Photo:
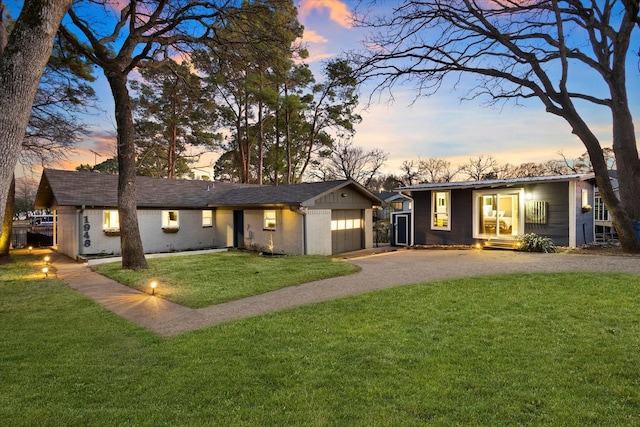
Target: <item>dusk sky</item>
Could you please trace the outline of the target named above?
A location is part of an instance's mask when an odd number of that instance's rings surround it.
[[[471,157],[492,156],[502,163],[520,164],[526,162],[540,162],[559,158],[560,150],[568,157],[576,157],[586,151],[581,142],[572,134],[569,126],[561,119],[545,112],[541,102],[532,101],[523,106],[506,105],[498,109],[483,107],[483,100],[459,101],[467,93],[443,86],[437,94],[427,98],[415,99],[415,92],[411,86],[395,87],[393,92],[394,100],[391,104],[387,94],[373,94],[371,105],[363,109],[371,94],[371,87],[362,87],[360,91],[362,123],[357,126],[353,143],[366,149],[381,149],[389,155],[384,172],[397,173],[403,161],[434,157],[448,160],[454,165],[467,162]],[[317,77],[323,61],[348,50],[361,48],[367,30],[352,27],[350,17],[357,1],[321,0],[298,0],[299,19],[305,28],[304,40],[310,52],[309,63]],[[54,166],[71,170],[81,163],[100,163],[115,154],[115,124],[111,95],[106,82],[98,69],[96,87],[104,113],[88,119],[94,126],[95,134],[80,145],[67,163]],[[609,110],[603,109],[589,109],[582,112],[604,146],[611,146]],[[640,97],[632,95],[640,93],[640,77],[637,58],[632,58],[628,70],[628,90],[633,103],[632,112],[638,117]],[[220,154],[215,154],[205,159],[202,165],[195,166],[197,175],[203,174],[204,163],[211,163]],[[382,2],[389,11],[395,2]],[[632,50],[638,50],[639,41],[632,45]],[[98,158],[90,149],[102,155]],[[636,133],[640,126],[636,120]]]

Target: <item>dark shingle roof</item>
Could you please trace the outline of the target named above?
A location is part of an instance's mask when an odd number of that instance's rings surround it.
[[[211,206],[241,206],[264,205],[303,205],[311,203],[314,200],[330,192],[354,183],[351,181],[333,181],[297,184],[270,186],[263,186],[248,188],[239,188],[219,193],[211,202]]]
[[[193,208],[235,206],[271,206],[278,205],[309,206],[318,198],[330,192],[350,185],[376,204],[381,201],[355,182],[347,180],[273,186],[267,186],[188,180],[174,180],[144,177],[137,177],[137,206],[143,208]],[[56,206],[82,206],[113,207],[117,206],[118,175],[46,169],[43,174],[36,198],[36,207],[45,208]]]
[[[113,207],[117,206],[118,175],[46,169],[43,174],[36,198],[36,207],[46,207],[55,205],[62,206],[90,206]],[[173,207],[178,208],[184,207],[195,208],[206,207],[210,200],[212,192],[231,189],[243,185],[239,184],[189,180],[173,180],[138,176],[137,181],[137,206],[145,208]]]

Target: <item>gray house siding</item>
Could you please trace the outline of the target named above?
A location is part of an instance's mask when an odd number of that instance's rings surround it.
[[[115,208],[70,209],[69,207],[62,207],[57,210],[62,234],[58,236],[57,250],[73,258],[78,255],[83,256],[106,254],[121,255],[120,236],[105,234],[102,228],[104,210],[115,210]],[[202,210],[178,210],[180,230],[176,233],[165,233],[162,229],[162,210],[140,209],[138,213],[139,227],[145,253],[152,253],[211,248],[215,239],[215,229],[211,227],[202,227]]]
[[[431,230],[432,191],[427,191],[415,192],[413,196],[414,200],[415,230],[414,243],[418,245],[469,245],[474,244],[476,240],[472,237],[472,229],[473,219],[472,215],[473,191],[470,189],[451,191],[451,230]]]
[[[546,202],[547,206],[546,223],[540,224],[533,224],[525,222],[525,233],[533,233],[551,238],[557,245],[564,246],[569,246],[569,182],[559,182],[557,183],[552,183],[532,185],[525,186],[525,194],[532,194],[532,200]]]
[[[585,190],[587,198],[587,204],[592,207],[594,206],[595,188],[591,185],[585,182],[578,181],[576,184],[577,189],[576,194],[576,205],[577,209],[576,216],[576,244],[578,245],[587,244],[595,241],[595,221],[593,209],[587,212],[583,212],[582,193]]]

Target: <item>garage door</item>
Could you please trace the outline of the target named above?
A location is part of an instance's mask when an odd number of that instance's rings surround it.
[[[332,221],[331,225],[332,231],[332,253],[335,254],[363,249],[363,227],[364,223],[362,210],[332,210]]]

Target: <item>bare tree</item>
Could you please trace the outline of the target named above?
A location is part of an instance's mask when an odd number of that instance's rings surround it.
[[[476,180],[494,179],[498,178],[499,166],[497,160],[491,156],[480,155],[480,156],[473,158],[469,158],[469,162],[460,166],[460,172],[467,176],[469,180]]]
[[[368,188],[372,179],[379,174],[387,159],[388,155],[382,151],[377,149],[366,151],[361,147],[357,147],[351,142],[340,142],[335,145],[332,155],[315,172],[315,176],[324,180],[341,179],[348,179],[353,180]]]
[[[475,75],[477,84],[470,89],[469,97],[485,97],[490,104],[535,98],[539,100],[548,112],[564,119],[586,147],[601,195],[615,222],[623,249],[628,252],[640,252],[640,246],[632,225],[632,221],[640,221],[640,167],[633,120],[628,101],[626,68],[632,33],[638,29],[640,3],[636,0],[605,1],[555,0],[510,1],[436,0],[414,1],[406,0],[389,16],[362,15],[356,18],[360,24],[376,31],[366,42],[373,48],[363,54],[353,56],[363,77],[376,80],[378,90],[389,90],[397,83],[413,80],[417,87],[417,96],[435,93],[450,75],[456,79],[462,74]],[[585,116],[579,112],[579,103],[589,103],[608,110],[611,118],[611,132],[619,179],[620,201],[616,197],[610,182],[602,146]],[[590,83],[583,91],[574,81],[587,75]]]
[[[418,161],[411,160],[407,160],[403,161],[401,168],[402,175],[401,176],[403,186],[409,186],[417,184],[422,181],[422,172],[420,168],[421,162],[418,158]]]
[[[424,160],[420,160],[420,168],[423,177],[426,182],[434,183],[441,182],[448,182],[452,181],[459,171],[459,169],[451,169],[451,162],[443,159],[433,158],[429,158]]]
[[[514,178],[534,177],[547,175],[542,165],[531,162],[526,162],[517,166],[510,168],[509,173],[509,177]]]
[[[30,115],[35,93],[44,68],[51,54],[54,38],[63,16],[71,4],[71,0],[25,0],[22,9],[0,58],[0,103],[2,110],[0,117],[0,218],[4,218],[7,198]]]

